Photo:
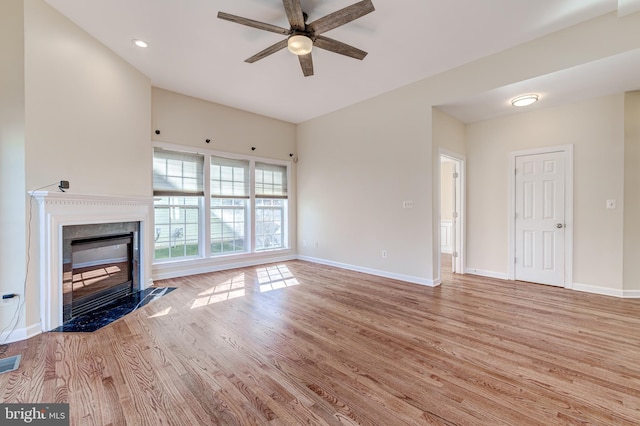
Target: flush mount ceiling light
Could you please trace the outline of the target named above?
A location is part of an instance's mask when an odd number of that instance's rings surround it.
[[[539,97],[537,94],[529,94],[525,95],[519,96],[511,100],[511,104],[518,107],[531,105],[532,104],[538,101]]]
[[[287,46],[289,51],[294,54],[300,56],[309,54],[312,50],[313,44],[312,40],[308,37],[304,35],[293,35],[288,38]]]
[[[143,48],[144,48],[148,47],[148,43],[143,40],[138,39],[134,39],[133,41],[132,39],[133,44],[138,47]]]

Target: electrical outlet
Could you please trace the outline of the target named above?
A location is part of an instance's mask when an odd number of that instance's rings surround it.
[[[388,256],[388,254],[386,250],[382,250],[381,255],[382,258],[387,258]]]

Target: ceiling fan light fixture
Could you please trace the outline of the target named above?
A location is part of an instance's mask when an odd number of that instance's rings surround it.
[[[299,35],[293,35],[288,38],[288,42],[287,46],[289,51],[294,54],[300,56],[309,54],[312,50],[313,44],[312,40],[307,36],[297,34]]]
[[[531,105],[539,100],[539,96],[536,94],[529,94],[525,95],[519,96],[511,100],[511,104],[518,107]]]

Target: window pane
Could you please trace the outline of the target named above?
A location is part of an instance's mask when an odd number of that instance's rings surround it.
[[[212,255],[245,252],[245,237],[247,226],[246,218],[247,200],[243,199],[226,199],[212,198],[211,219],[211,251]],[[215,206],[213,206],[215,200]]]
[[[257,197],[266,197],[271,196],[276,197],[287,197],[287,167],[279,165],[269,164],[257,162],[255,166],[255,192]]]
[[[282,229],[284,221],[284,204],[282,199],[256,199],[256,250],[265,250],[285,247]]]
[[[211,159],[211,196],[215,198],[220,197],[238,197],[249,198],[249,160],[243,160],[231,159],[213,156]]]
[[[196,256],[200,254],[199,241],[199,210],[202,197],[156,197],[154,204],[155,232],[154,237],[155,252],[154,256],[156,260]]]
[[[183,194],[186,195],[203,195],[204,182],[203,177],[204,155],[154,148],[153,175],[153,186],[155,195]]]

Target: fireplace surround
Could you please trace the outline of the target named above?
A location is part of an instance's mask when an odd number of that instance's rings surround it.
[[[131,254],[136,260],[131,272],[132,290],[142,290],[152,285],[151,274],[152,255],[149,230],[151,225],[153,206],[151,197],[106,196],[42,191],[36,191],[29,194],[38,202],[38,220],[37,229],[41,327],[43,332],[58,328],[65,321],[64,272],[63,265],[68,264],[70,253],[65,253],[65,236],[64,229],[77,231],[90,228],[111,230],[92,237],[80,236],[76,245],[84,245],[91,248],[99,248],[101,238],[123,238],[114,244],[130,246]],[[132,239],[131,245],[127,240],[129,233]],[[91,264],[87,259],[78,263]],[[88,241],[95,237],[98,241]]]

